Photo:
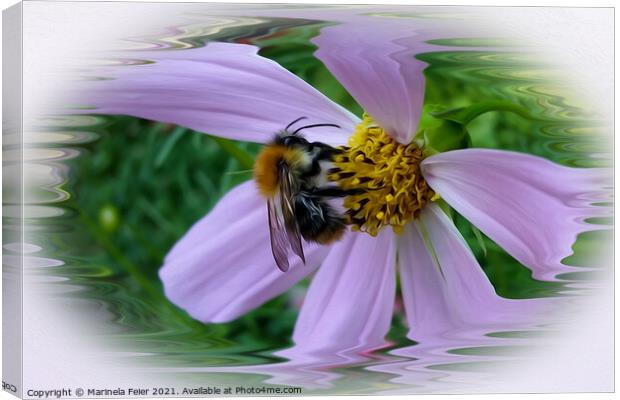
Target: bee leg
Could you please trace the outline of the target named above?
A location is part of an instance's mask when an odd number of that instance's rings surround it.
[[[344,189],[336,187],[324,187],[320,188],[316,187],[312,188],[310,192],[312,196],[319,197],[344,197],[359,194],[365,191],[362,189]]]
[[[309,145],[309,150],[312,155],[312,163],[309,169],[301,175],[305,178],[312,177],[320,174],[321,170],[321,161],[332,161],[335,155],[342,151],[320,142],[314,142]]]
[[[310,145],[310,150],[318,149],[318,153],[314,158],[318,161],[332,160],[335,155],[341,153],[342,150],[333,147],[324,143],[320,142],[312,142]]]
[[[301,175],[305,178],[312,177],[318,175],[321,171],[320,161],[331,161],[333,158],[333,152],[335,149],[330,146],[323,143],[318,142],[314,142],[309,145],[309,150],[313,155],[312,159],[312,163],[309,169]]]

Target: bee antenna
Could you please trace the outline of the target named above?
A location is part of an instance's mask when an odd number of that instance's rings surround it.
[[[303,116],[296,119],[290,123],[286,126],[285,131],[289,131],[287,130],[293,125],[299,121],[303,119],[307,119],[307,117],[305,116]]]
[[[303,129],[318,127],[330,126],[331,127],[341,128],[339,125],[327,123],[323,123],[325,124],[315,124],[303,126],[299,128],[292,133],[294,135],[296,134]]]

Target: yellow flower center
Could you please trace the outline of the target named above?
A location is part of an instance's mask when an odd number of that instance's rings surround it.
[[[348,224],[352,225],[352,229],[366,232],[375,237],[384,226],[391,225],[395,233],[400,233],[406,223],[418,217],[423,207],[434,198],[435,194],[425,181],[421,173],[420,164],[424,157],[423,150],[414,144],[402,144],[393,139],[365,113],[363,120],[356,128],[349,140],[349,147],[341,147],[342,153],[334,158],[334,168],[330,170],[329,179],[338,183],[343,189],[363,189],[358,193],[345,198],[344,205],[347,210],[345,217]]]

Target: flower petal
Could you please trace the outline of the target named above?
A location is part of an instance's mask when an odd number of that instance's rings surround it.
[[[334,245],[312,282],[296,324],[293,337],[298,352],[300,348],[335,352],[356,349],[368,349],[382,345],[384,337],[390,326],[395,295],[395,236],[390,230],[384,230],[376,238],[366,234],[348,232],[342,240]]]
[[[564,167],[538,157],[513,152],[485,149],[463,149],[435,155],[423,161],[422,172],[429,185],[456,210],[523,264],[532,269],[534,278],[552,280],[558,274],[572,269],[560,263],[562,259],[572,254],[571,248],[579,232],[601,228],[584,222],[584,218],[606,214],[606,208],[590,205],[596,201],[604,201],[603,188],[606,183],[606,171],[602,169],[581,169]]]
[[[464,333],[477,337],[490,332],[511,329],[535,320],[535,316],[548,309],[551,303],[550,299],[511,300],[498,296],[457,229],[439,207],[432,203],[422,212],[420,222],[408,225],[399,245],[401,283],[407,318],[410,328],[409,337],[417,341],[441,341]],[[436,260],[429,252],[423,238],[427,237]]]
[[[329,247],[304,244],[307,263],[302,265],[297,257],[290,257],[291,268],[284,274],[276,267],[270,247],[266,203],[257,193],[256,184],[252,181],[240,185],[229,192],[208,215],[194,225],[169,253],[159,273],[167,297],[178,306],[186,310],[193,318],[205,322],[223,322],[231,320],[283,292],[315,269],[329,251]]]
[[[329,123],[339,124],[341,128],[323,127],[305,130],[304,135],[309,139],[334,145],[345,144],[357,121],[355,116],[333,102],[302,80],[273,61],[257,55],[258,48],[252,45],[213,42],[204,47],[186,50],[136,52],[131,55],[143,60],[140,65],[128,65],[109,68],[99,72],[116,79],[103,79],[87,82],[81,101],[98,109],[82,111],[106,114],[123,114],[186,126],[195,130],[233,139],[265,143],[271,140],[274,134],[299,117],[308,117],[294,126],[299,127],[306,124]]]
[[[414,55],[430,47],[422,42],[430,38],[420,32],[416,32],[411,22],[403,23],[397,20],[377,18],[373,20],[362,19],[357,23],[349,23],[322,28],[320,35],[311,41],[320,47],[315,54],[328,68],[372,118],[393,137],[402,143],[409,143],[416,131],[420,117],[424,97],[425,79],[422,71],[426,68],[427,64],[414,58]]]

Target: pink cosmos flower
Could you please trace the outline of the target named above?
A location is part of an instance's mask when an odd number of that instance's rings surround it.
[[[415,218],[408,220],[399,235],[386,226],[374,237],[366,233],[348,231],[341,240],[327,247],[305,242],[306,266],[292,256],[288,273],[277,270],[271,253],[265,202],[251,180],[229,191],[212,211],[194,225],[166,256],[160,275],[167,297],[197,320],[210,324],[230,321],[283,292],[316,271],[296,323],[293,338],[298,347],[306,349],[361,351],[381,346],[391,323],[398,269],[411,340],[423,342],[473,326],[497,327],[527,320],[547,303],[537,300],[510,300],[499,297],[451,220],[433,200],[424,204]],[[110,72],[116,79],[94,82],[88,103],[98,107],[94,112],[104,114],[125,114],[179,125],[231,139],[265,143],[291,121],[305,115],[308,123],[331,123],[340,125],[305,131],[307,139],[336,146],[347,145],[354,130],[365,129],[363,122],[278,64],[257,54],[258,48],[253,45],[212,42],[200,49],[141,52],[140,57],[155,62],[118,68]],[[416,165],[424,181],[441,198],[533,272],[534,278],[552,280],[558,273],[572,270],[560,262],[569,254],[578,233],[596,228],[583,220],[601,212],[590,204],[597,200],[605,178],[601,170],[567,168],[538,157],[507,151],[469,148],[431,155]],[[419,122],[424,94],[424,63],[412,57],[420,48],[420,39],[406,25],[390,23],[390,30],[377,26],[372,35],[354,25],[328,26],[312,41],[320,48],[315,54],[385,133],[405,148],[411,143]]]

